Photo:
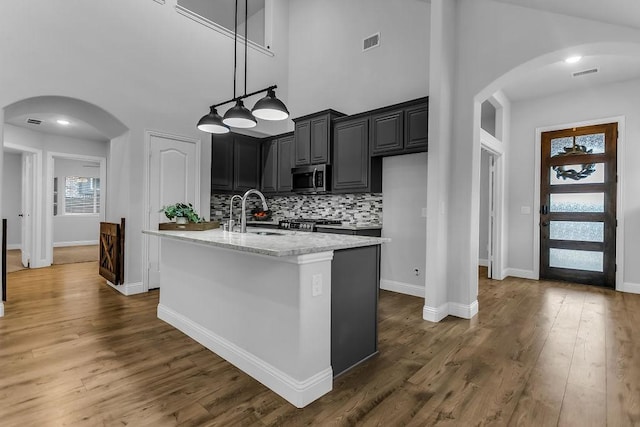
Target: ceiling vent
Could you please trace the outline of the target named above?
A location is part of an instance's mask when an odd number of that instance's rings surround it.
[[[370,36],[364,39],[363,40],[363,52],[379,46],[380,42],[380,33],[376,33],[376,34]]]
[[[596,73],[599,71],[598,68],[592,68],[594,69],[590,69],[582,71],[572,73],[573,78],[574,77],[578,77],[590,74]]]
[[[28,118],[27,121],[28,124],[36,125],[40,125],[42,122],[41,120],[30,118]]]

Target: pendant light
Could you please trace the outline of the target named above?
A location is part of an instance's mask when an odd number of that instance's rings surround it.
[[[197,124],[197,128],[203,131],[215,134],[224,134],[230,131],[229,127],[238,128],[251,128],[257,125],[256,117],[265,120],[283,120],[289,117],[289,112],[283,102],[275,96],[276,84],[251,93],[247,93],[247,67],[248,45],[248,0],[245,0],[245,23],[244,46],[244,94],[240,96],[236,95],[237,61],[238,14],[238,0],[235,0],[235,6],[234,59],[233,98],[229,100],[210,106],[210,113],[202,117]],[[244,106],[243,99],[263,92],[267,92],[266,96],[259,100],[251,111]],[[235,101],[234,106],[226,111],[223,118],[217,112],[215,108]]]
[[[266,96],[259,100],[255,105],[252,112],[255,117],[266,120],[284,120],[289,116],[289,112],[283,102],[276,98],[274,89],[269,89]]]
[[[250,111],[243,104],[242,99],[238,99],[235,106],[230,109],[225,113],[223,121],[225,125],[241,128],[251,128],[257,126],[257,121]],[[238,0],[235,0],[235,7],[234,58],[234,97],[235,99],[237,60],[237,38],[238,16]],[[247,40],[248,18],[248,0],[245,0],[245,38],[244,49],[245,59],[244,72],[245,76],[244,83],[244,92],[246,97],[247,67]]]
[[[199,121],[197,125],[198,129],[209,133],[218,134],[222,134],[229,133],[230,131],[229,127],[223,123],[222,118],[217,112],[216,107],[210,107],[210,113],[202,117]]]

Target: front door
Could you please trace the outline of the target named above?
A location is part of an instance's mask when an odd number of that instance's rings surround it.
[[[540,223],[540,278],[565,280],[574,282],[615,288],[616,208],[616,186],[617,180],[616,157],[617,123],[606,124],[560,130],[543,133],[541,138],[542,158],[541,164]]]

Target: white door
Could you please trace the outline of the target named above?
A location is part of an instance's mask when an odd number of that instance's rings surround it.
[[[22,153],[22,183],[21,230],[21,253],[22,263],[24,267],[29,267],[32,253],[32,233],[34,184],[33,181],[33,155],[26,153]]]
[[[489,208],[488,241],[487,249],[488,255],[488,278],[493,278],[494,248],[493,240],[494,236],[495,218],[495,187],[494,189],[495,181],[495,159],[493,155],[489,155]]]
[[[199,172],[198,146],[196,142],[152,133],[149,137],[149,184],[148,217],[150,229],[158,229],[158,223],[168,221],[164,214],[160,211],[162,207],[179,202],[192,203],[197,212],[202,216],[200,211]],[[148,289],[160,288],[160,239],[149,235],[148,252]]]

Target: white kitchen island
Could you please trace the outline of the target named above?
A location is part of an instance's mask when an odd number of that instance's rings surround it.
[[[332,354],[332,263],[334,251],[347,252],[354,248],[374,250],[379,254],[379,246],[385,239],[369,237],[304,232],[278,231],[278,235],[261,235],[254,230],[245,234],[217,230],[203,231],[144,231],[144,233],[161,237],[160,290],[158,317],[175,327],[256,379],[297,407],[303,407],[330,391],[333,383]],[[368,267],[375,270],[378,281],[379,257],[376,264]]]

